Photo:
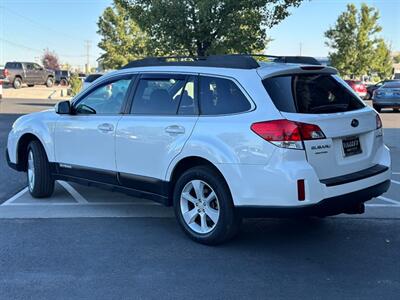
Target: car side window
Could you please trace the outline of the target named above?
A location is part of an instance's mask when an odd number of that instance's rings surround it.
[[[33,70],[33,65],[29,63],[30,64],[26,64],[26,69],[29,70]]]
[[[176,115],[181,98],[181,97],[185,87],[185,78],[179,79],[173,76],[169,77],[164,75],[162,78],[141,78],[138,83],[132,105],[131,113],[135,114],[158,115]]]
[[[82,99],[79,100],[74,106],[74,112],[77,114],[117,114],[121,112],[122,107],[124,100],[129,88],[131,82],[131,78],[123,78],[102,85],[98,87],[92,91]]]
[[[205,76],[200,76],[200,113],[203,115],[211,115],[228,114],[244,112],[249,110],[251,106],[248,100],[236,84],[231,80],[222,78]]]

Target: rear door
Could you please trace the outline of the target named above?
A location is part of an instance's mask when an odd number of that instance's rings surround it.
[[[326,74],[297,74],[280,76],[264,79],[263,83],[276,107],[280,110],[283,117],[289,120],[319,125],[327,139],[312,140],[304,142],[307,158],[317,173],[320,179],[324,179],[360,171],[374,165],[373,159],[382,140],[376,140],[376,132],[377,124],[375,111],[365,105],[356,95],[339,77]]]
[[[136,88],[129,114],[124,115],[119,122],[116,134],[116,161],[121,183],[132,188],[148,189],[148,192],[161,193],[163,192],[154,188],[160,185],[149,183],[156,183],[164,178],[168,167],[173,158],[179,154],[190,135],[198,118],[197,95],[197,76],[193,75],[173,74],[142,74],[136,84]],[[149,184],[143,185],[143,180]]]

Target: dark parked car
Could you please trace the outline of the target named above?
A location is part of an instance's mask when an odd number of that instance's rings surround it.
[[[385,84],[391,82],[400,82],[400,80],[393,79],[391,80],[384,80],[377,83],[373,85],[368,86],[367,89],[367,94],[366,99],[372,99],[372,96],[375,90],[376,90]]]
[[[65,86],[69,85],[69,82],[71,74],[70,71],[66,70],[56,70],[55,73],[55,83],[60,85]]]
[[[89,85],[97,79],[101,77],[104,74],[100,73],[94,73],[96,74],[91,74],[87,76],[84,80],[82,87],[82,89],[86,89]]]
[[[385,84],[379,88],[375,90],[373,94],[372,99],[373,106],[376,111],[380,112],[382,108],[393,108],[393,110],[398,111],[400,108],[400,81],[392,81],[394,82],[389,82]]]
[[[3,71],[3,73],[6,82],[12,84],[15,89],[19,89],[24,82],[29,86],[33,86],[36,84],[44,84],[49,87],[53,86],[54,82],[55,75],[54,71],[48,70],[44,68],[36,63],[28,62],[7,62]]]

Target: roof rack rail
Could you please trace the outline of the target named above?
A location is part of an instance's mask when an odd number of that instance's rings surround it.
[[[139,67],[160,66],[193,66],[216,67],[226,68],[247,69],[254,69],[261,66],[255,58],[264,58],[271,62],[280,63],[308,64],[311,65],[322,65],[315,58],[304,56],[278,56],[262,54],[231,54],[221,55],[199,56],[177,56],[155,57],[150,57],[137,60],[131,62],[121,68],[122,69]]]
[[[139,67],[156,66],[194,66],[217,67],[227,68],[248,69],[254,69],[259,67],[258,63],[253,57],[246,55],[226,54],[228,55],[193,56],[178,56],[156,57],[150,57],[138,60],[133,61],[122,67],[122,69],[129,68]]]

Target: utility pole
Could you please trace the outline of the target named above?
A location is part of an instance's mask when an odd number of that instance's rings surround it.
[[[300,42],[299,45],[299,56],[302,56],[302,42]]]
[[[86,59],[85,72],[87,75],[90,71],[90,52],[92,41],[88,40],[85,40],[84,42],[86,53]]]

